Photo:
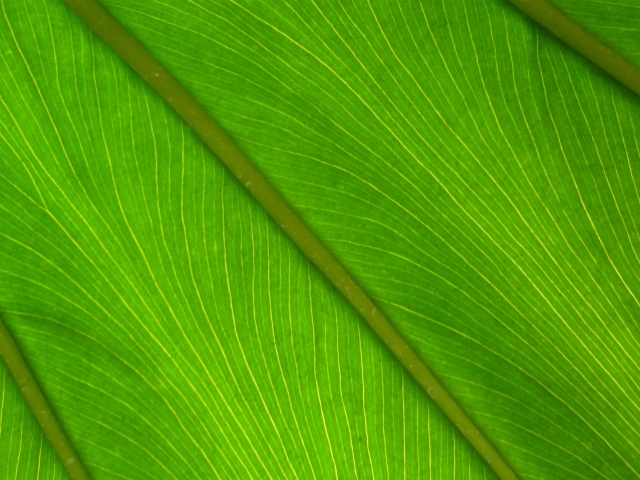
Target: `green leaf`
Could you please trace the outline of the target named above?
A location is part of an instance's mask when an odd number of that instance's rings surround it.
[[[523,478],[635,478],[640,474],[638,275],[638,100],[633,95],[503,2],[275,2],[120,2],[104,3],[192,91],[375,299]],[[71,14],[55,1],[31,6],[11,1],[2,4],[0,99],[0,310],[93,478],[492,478],[492,471],[432,404],[352,310],[173,113]],[[8,478],[64,478],[64,473],[3,369],[0,415],[0,472]]]
[[[634,2],[590,0],[554,0],[553,3],[567,13],[575,21],[591,32],[598,35],[604,42],[635,65],[640,67],[640,30],[637,24],[640,6]]]

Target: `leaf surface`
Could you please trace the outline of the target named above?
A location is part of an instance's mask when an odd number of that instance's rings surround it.
[[[581,1],[571,0],[554,0],[553,3],[586,29],[595,34],[609,46],[638,67],[640,63],[640,48],[638,47],[640,39],[640,30],[637,24],[640,6],[633,2],[590,0]]]
[[[374,298],[487,433],[522,478],[634,478],[639,475],[638,354],[638,99],[502,2],[359,2],[353,5],[306,2],[113,2],[104,4],[162,60],[224,126]],[[56,2],[34,9],[11,2],[3,6],[0,128],[2,199],[0,307],[70,436],[95,478],[491,478],[491,472],[422,394],[358,318],[179,120],[110,52]],[[6,472],[35,468],[44,479],[62,473],[12,388],[3,388],[0,445],[12,453]]]

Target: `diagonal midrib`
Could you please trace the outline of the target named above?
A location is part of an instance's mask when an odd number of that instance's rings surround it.
[[[624,58],[608,47],[590,33],[586,31],[560,10],[555,7],[546,0],[507,0],[536,22],[624,85],[636,94],[640,95],[640,70]]]
[[[196,101],[160,63],[99,4],[93,0],[63,0],[88,26],[154,89],[194,131],[249,191],[299,248],[319,269],[361,315],[423,389],[434,401],[456,427],[468,440],[501,479],[516,479],[516,475],[495,448],[406,342],[360,286],[347,272],[226,134]]]
[[[88,472],[78,456],[57,419],[13,337],[6,326],[4,320],[0,316],[0,355],[19,388],[28,405],[69,475],[72,480],[86,480],[90,478]]]

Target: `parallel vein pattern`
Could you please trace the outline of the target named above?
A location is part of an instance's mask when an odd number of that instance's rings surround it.
[[[501,2],[401,2],[396,0],[347,2],[113,1],[106,5],[160,57],[216,116],[391,316],[525,478],[625,479],[640,476],[639,360],[639,113],[638,101]],[[429,408],[352,315],[166,110],[51,3],[42,16],[3,3],[0,91],[0,112],[1,186],[0,306],[25,345],[73,436],[96,432],[80,451],[99,478],[228,478],[427,478],[490,478],[490,474],[434,409]],[[89,398],[100,407],[82,410],[76,402]]]
[[[527,466],[541,478],[621,478],[638,475],[638,383],[632,373],[638,368],[638,263],[637,102],[581,59],[494,2],[405,4],[393,2],[362,2],[353,6],[283,1],[280,5],[194,2],[180,9],[180,17],[192,19],[187,28],[161,12],[162,2],[141,10],[114,1],[113,8],[208,105],[312,224],[409,333],[452,386]],[[198,38],[198,49],[174,49],[163,38]],[[523,445],[537,444],[536,460]]]
[[[456,447],[463,441],[397,369],[391,359],[345,304],[235,185],[197,141],[146,88],[64,11],[49,3],[41,13],[3,4],[3,43],[1,92],[13,92],[1,97],[2,201],[0,304],[57,411],[94,478],[324,478],[352,476],[359,478],[405,478],[450,472],[463,462],[466,478],[487,478],[489,470],[475,453]],[[39,453],[34,449],[16,460],[18,472],[25,460]],[[20,412],[20,402],[13,398],[6,412]],[[439,442],[428,436],[443,433]]]

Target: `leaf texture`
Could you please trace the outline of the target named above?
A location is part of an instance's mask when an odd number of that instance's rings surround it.
[[[640,475],[638,288],[638,99],[502,2],[243,2],[116,2],[104,3],[207,107],[365,287],[488,434],[522,478],[633,478]],[[371,333],[194,137],[146,87],[61,6],[49,2],[35,8],[10,1],[2,6],[0,100],[1,215],[0,307],[62,421],[95,478],[492,478],[491,472],[400,369]],[[13,456],[5,471],[28,467],[50,451],[35,439]],[[12,390],[4,388],[1,444],[18,445],[18,434],[5,435],[7,418],[23,410]],[[61,466],[42,465],[40,476],[54,479]],[[33,425],[15,431],[37,432]]]
[[[640,6],[633,2],[623,1],[612,1],[590,0],[581,1],[569,0],[554,0],[553,3],[564,11],[585,28],[598,36],[608,45],[635,65],[640,67],[640,48],[638,47],[640,39],[640,29],[636,21],[640,15]]]

